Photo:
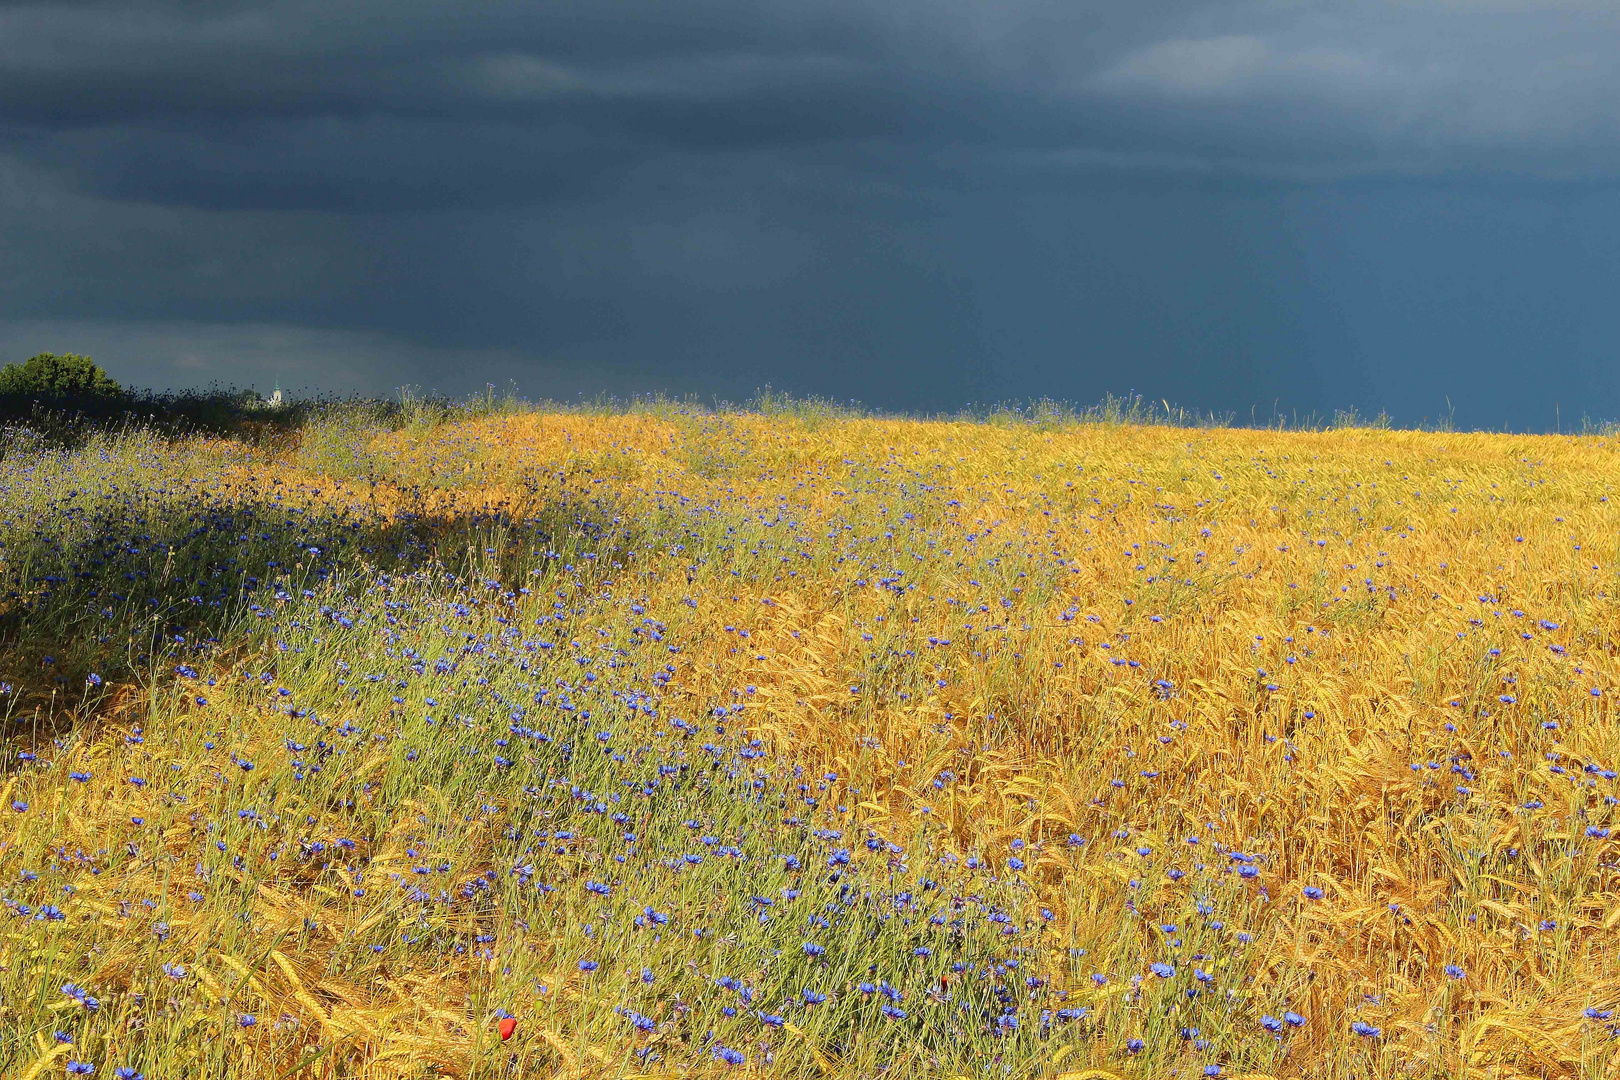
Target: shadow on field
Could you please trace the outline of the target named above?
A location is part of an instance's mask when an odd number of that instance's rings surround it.
[[[605,494],[556,496],[526,502],[521,515],[499,503],[455,514],[381,513],[372,505],[323,503],[273,480],[251,495],[214,490],[184,470],[195,458],[164,455],[162,443],[149,440],[118,461],[82,422],[73,436],[14,432],[0,455],[0,679],[8,686],[0,700],[0,716],[32,723],[106,697],[116,683],[142,682],[161,666],[219,661],[245,642],[282,601],[326,589],[363,587],[383,576],[440,568],[486,591],[509,593],[535,588],[577,561],[600,560],[608,568],[625,562],[643,539]],[[277,423],[234,433],[240,437],[289,436],[298,429]]]

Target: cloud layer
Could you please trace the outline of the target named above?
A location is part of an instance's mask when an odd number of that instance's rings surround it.
[[[1601,253],[1620,228],[1613,190],[1620,173],[1620,12],[1591,2],[1076,3],[1072,2],[620,2],[396,3],[49,3],[0,6],[0,343],[15,352],[90,340],[135,380],[260,381],[305,370],[330,389],[383,390],[406,381],[460,390],[510,377],[530,391],[655,390],[738,396],[763,383],[902,407],[941,408],[1016,394],[1087,398],[1133,388],[1208,408],[1390,406],[1414,420],[1461,396],[1482,423],[1540,426],[1519,412],[1568,398],[1620,412],[1605,366],[1615,326],[1597,294],[1617,276]],[[1511,391],[1514,367],[1540,352],[1544,385]],[[1482,364],[1503,389],[1468,378]]]

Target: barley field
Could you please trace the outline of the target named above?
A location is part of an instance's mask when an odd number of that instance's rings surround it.
[[[970,421],[891,420],[808,406],[723,411],[653,404],[615,409],[323,410],[292,430],[229,438],[112,431],[57,445],[13,430],[0,457],[0,901],[0,1077],[571,1077],[1612,1077],[1620,1074],[1620,815],[1616,815],[1620,684],[1620,445],[1612,438],[1380,430],[1249,430],[1022,414]]]

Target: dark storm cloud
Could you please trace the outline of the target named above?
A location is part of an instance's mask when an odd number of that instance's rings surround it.
[[[1085,399],[1129,389],[1222,410],[1391,406],[1406,421],[1443,412],[1448,394],[1464,422],[1541,426],[1560,400],[1620,413],[1620,393],[1607,364],[1616,325],[1605,300],[1620,276],[1604,253],[1620,231],[1613,185],[1620,167],[1620,20],[1610,4],[1566,2],[1000,3],[420,3],[69,3],[0,6],[0,341],[11,353],[93,341],[113,370],[136,382],[295,381],[377,390],[409,381],[456,391],[512,377],[531,393],[652,390],[742,396],[761,383],[912,409],[1039,394]]]

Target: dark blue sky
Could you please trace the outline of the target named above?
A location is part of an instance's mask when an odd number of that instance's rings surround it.
[[[0,4],[0,359],[46,350],[90,352],[123,382],[162,388],[223,382],[379,393],[407,383],[457,394],[512,379],[531,397],[658,391],[742,399],[762,385],[916,411],[1043,395],[1083,403],[1130,390],[1198,409],[1252,414],[1387,410],[1402,424],[1453,414],[1458,425],[1537,430],[1620,416],[1620,6],[1571,0],[1095,3],[937,0],[470,3],[79,3]]]

